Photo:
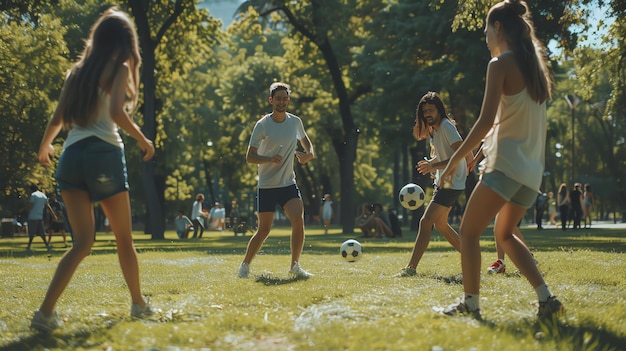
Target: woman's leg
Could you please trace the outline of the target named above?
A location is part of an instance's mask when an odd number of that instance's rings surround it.
[[[460,228],[461,255],[464,290],[466,294],[478,294],[480,289],[480,277],[481,255],[479,240],[482,233],[504,204],[505,200],[491,189],[479,182],[468,201]],[[506,228],[511,233],[512,227]]]
[[[132,237],[132,222],[129,195],[127,191],[123,191],[112,196],[100,202],[103,210],[109,220],[111,229],[115,235],[118,257],[124,278],[131,294],[132,303],[137,304],[141,306],[145,305],[140,287],[138,260]]]
[[[74,234],[74,241],[73,245],[63,256],[58,265],[40,309],[43,314],[47,316],[53,312],[56,302],[67,286],[80,262],[89,254],[94,242],[95,219],[94,221],[93,206],[88,192],[77,190],[64,190],[61,194],[66,205],[68,217]]]
[[[495,234],[499,243],[505,252],[520,271],[528,280],[534,288],[545,283],[540,273],[528,248],[521,238],[516,235],[513,235],[514,229],[519,221],[527,211],[525,209],[507,202],[502,208],[498,214]]]
[[[566,206],[560,206],[559,209],[560,210],[561,226],[563,231],[566,230],[567,226],[568,214],[568,207]]]

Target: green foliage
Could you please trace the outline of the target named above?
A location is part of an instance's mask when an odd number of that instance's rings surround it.
[[[340,172],[344,161],[345,125],[359,133],[352,183],[356,191],[353,202],[372,201],[388,204],[395,200],[394,182],[402,181],[413,172],[412,158],[414,110],[419,97],[428,90],[438,90],[463,133],[469,129],[479,111],[483,93],[485,68],[489,57],[482,32],[487,9],[494,1],[482,0],[418,2],[405,0],[393,1],[329,0],[315,1],[245,1],[235,22],[222,32],[220,22],[189,0],[146,2],[149,28],[157,42],[141,43],[144,51],[155,45],[156,111],[156,177],[160,185],[155,198],[165,203],[167,214],[184,205],[198,191],[224,201],[248,195],[255,185],[256,168],[244,162],[250,132],[256,119],[271,109],[267,102],[267,88],[272,81],[283,80],[293,85],[291,111],[301,117],[315,147],[317,159],[295,169],[306,202],[314,195],[330,192],[339,203],[342,196]],[[551,172],[547,188],[555,187],[569,176],[571,119],[563,94],[575,94],[584,101],[577,110],[576,151],[581,179],[591,181],[599,191],[614,195],[617,209],[626,207],[622,200],[626,195],[609,189],[626,189],[621,182],[626,171],[624,88],[626,82],[623,7],[619,1],[577,0],[529,2],[541,40],[556,40],[566,53],[553,66],[558,83],[550,106],[546,169]],[[35,155],[43,131],[56,102],[64,74],[83,48],[83,42],[94,19],[114,2],[62,0],[50,2],[27,0],[1,3],[0,102],[3,127],[0,131],[0,212],[14,212],[31,181],[50,191],[54,186],[52,170],[38,165]],[[609,4],[615,19],[601,48],[575,48],[587,28],[585,20],[590,8],[601,3]],[[129,170],[133,211],[144,214],[143,167],[130,166]],[[139,165],[140,153],[133,140],[124,136],[128,164]],[[164,33],[161,27],[178,6],[184,6],[180,16]],[[339,74],[334,77],[329,64],[329,52],[336,61]],[[136,120],[144,126],[143,94]],[[566,146],[559,159],[555,155],[556,142]],[[337,90],[337,76],[345,87],[347,98]],[[353,120],[344,122],[346,100]],[[120,3],[125,10],[132,1]],[[55,146],[60,153],[61,138]]]
[[[26,190],[31,182],[37,184],[45,191],[52,191],[54,187],[51,176],[53,170],[38,165],[37,153],[41,136],[53,111],[58,92],[61,86],[65,70],[69,68],[68,62],[64,55],[67,51],[63,37],[65,31],[60,21],[49,15],[40,15],[38,24],[10,22],[4,17],[0,17],[0,66],[0,117],[2,124],[0,131],[0,187],[3,197],[14,198],[30,194]],[[18,209],[14,207],[2,210],[12,213]]]

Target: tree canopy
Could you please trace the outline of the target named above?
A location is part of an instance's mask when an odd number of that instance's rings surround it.
[[[412,162],[427,151],[426,143],[416,144],[411,133],[417,101],[427,90],[439,91],[463,133],[470,129],[481,107],[486,64],[489,58],[482,31],[485,14],[493,1],[481,0],[415,2],[411,1],[315,0],[302,1],[256,0],[244,2],[228,29],[211,16],[211,4],[199,9],[193,0],[157,0],[148,2],[128,0],[119,5],[134,17],[140,37],[143,62],[141,106],[135,116],[146,134],[155,141],[157,155],[152,162],[142,164],[133,140],[125,137],[133,210],[155,239],[161,237],[167,221],[179,208],[189,212],[195,193],[204,193],[209,202],[239,200],[252,212],[256,169],[244,161],[247,144],[255,120],[269,110],[267,88],[272,81],[286,81],[294,87],[290,109],[302,118],[316,149],[317,160],[295,169],[306,207],[318,206],[322,194],[330,192],[340,205],[343,231],[351,232],[354,211],[361,202],[378,202],[398,209],[395,193],[408,181],[430,182],[417,178]],[[626,170],[625,67],[626,8],[620,1],[582,0],[530,2],[537,31],[542,41],[555,43],[561,55],[551,57],[556,83],[554,98],[550,103],[545,188],[551,191],[562,182],[595,182],[605,212],[626,210],[624,178]],[[3,127],[0,131],[0,166],[2,170],[0,207],[3,217],[16,214],[31,182],[50,192],[55,190],[52,169],[37,165],[36,154],[41,136],[56,103],[65,72],[78,57],[91,24],[110,3],[68,0],[49,2],[32,0],[2,2],[0,22],[0,86]],[[601,44],[587,47],[581,43],[591,28],[586,19],[592,6],[603,6],[612,20]],[[563,95],[572,94],[581,100],[573,115]],[[572,173],[571,155],[576,154],[575,180]],[[54,145],[61,152],[63,136]]]

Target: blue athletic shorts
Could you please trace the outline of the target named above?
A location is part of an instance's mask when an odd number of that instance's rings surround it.
[[[127,178],[127,171],[124,153],[122,149],[95,137],[89,137],[71,145],[63,151],[55,174],[55,178],[61,191],[66,190],[82,190],[87,191],[94,202],[102,200],[129,189]]]
[[[483,174],[482,177],[481,182],[499,195],[507,201],[521,207],[526,208],[531,207],[537,198],[538,192],[515,181],[508,177],[503,173],[499,171],[491,171],[493,172]]]
[[[285,187],[262,189],[257,189],[257,210],[259,213],[264,212],[274,212],[278,204],[282,209],[286,203],[293,198],[297,198],[301,199],[301,194],[299,189],[296,184]]]

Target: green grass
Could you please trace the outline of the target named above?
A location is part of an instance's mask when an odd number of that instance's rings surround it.
[[[555,325],[541,325],[536,321],[535,292],[523,277],[513,273],[495,276],[483,274],[480,309],[487,323],[481,324],[468,318],[442,316],[433,309],[453,303],[462,295],[460,256],[436,233],[418,268],[418,275],[410,278],[393,277],[408,261],[415,235],[405,228],[405,238],[376,240],[340,234],[336,227],[326,236],[317,228],[307,229],[307,240],[301,262],[304,268],[315,274],[313,279],[296,281],[288,279],[289,251],[289,231],[285,228],[276,228],[251,266],[251,279],[238,279],[236,274],[250,236],[236,237],[229,233],[206,232],[203,239],[177,240],[173,232],[166,232],[167,240],[153,241],[141,233],[134,234],[139,255],[143,291],[161,312],[150,320],[133,320],[129,317],[130,299],[119,268],[112,235],[99,234],[93,252],[81,265],[57,305],[57,311],[65,320],[64,326],[49,337],[29,331],[30,318],[39,305],[62,253],[59,237],[53,237],[57,247],[48,255],[40,241],[35,241],[32,253],[25,252],[26,237],[0,239],[0,350],[398,350],[624,350],[626,346],[626,234],[624,229],[599,229],[572,231],[524,229],[524,233],[551,288],[565,304],[568,313]],[[344,263],[337,252],[341,242],[354,237],[364,245],[365,257],[357,263]],[[492,231],[488,229],[483,236],[482,266],[486,267],[495,257]]]

